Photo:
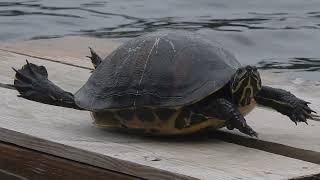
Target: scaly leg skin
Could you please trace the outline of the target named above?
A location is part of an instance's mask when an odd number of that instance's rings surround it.
[[[241,132],[250,136],[253,136],[258,137],[258,135],[247,123],[245,119],[238,109],[234,104],[227,100],[226,99],[220,98],[221,99],[217,99],[211,103],[210,104],[206,110],[207,111],[203,114],[223,120],[226,120],[226,124],[227,128],[231,130],[235,128],[237,129]]]
[[[102,58],[91,48],[89,47],[91,55],[92,56],[88,56],[86,57],[90,58],[93,65],[95,69],[96,69],[98,65],[102,62]]]
[[[309,102],[303,100],[298,98],[289,92],[281,89],[278,89],[266,86],[263,86],[261,90],[257,95],[255,98],[256,102],[260,105],[271,108],[281,113],[282,114],[287,116],[297,125],[298,122],[303,122],[307,124],[307,119],[312,119],[316,120],[320,117],[311,113],[317,113],[309,107],[308,106]]]
[[[27,61],[27,62],[21,69],[17,70],[13,68],[16,73],[13,87],[20,93],[19,97],[22,97],[26,99],[43,103],[52,105],[65,107],[77,109],[82,109],[76,105],[74,101],[74,97],[72,93],[63,90],[51,82],[48,78],[48,74],[46,68],[43,66],[38,66]]]

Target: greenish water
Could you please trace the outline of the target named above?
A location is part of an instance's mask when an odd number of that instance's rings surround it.
[[[320,0],[314,0],[303,1],[297,0],[271,0],[267,1],[261,0],[250,1],[246,0],[222,0],[218,1],[206,0],[124,0],[95,1],[89,0],[32,0],[28,1],[24,0],[16,1],[0,1],[0,42],[14,41],[32,39],[42,39],[60,37],[68,35],[76,35],[91,36],[101,38],[114,38],[124,41],[147,32],[151,32],[166,29],[181,29],[198,32],[210,39],[217,40],[233,53],[244,64],[254,64],[263,69],[269,69],[277,73],[289,73],[291,77],[315,81],[320,81],[320,9]]]

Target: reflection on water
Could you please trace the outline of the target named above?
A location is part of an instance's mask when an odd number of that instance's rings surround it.
[[[274,69],[280,72],[290,69],[307,73],[311,71],[319,72],[320,12],[320,1],[283,0],[285,1],[271,0],[267,1],[261,0],[250,1],[244,0],[220,0],[216,1],[208,0],[160,0],[110,0],[106,1],[100,0],[57,0],[53,1],[47,0],[10,0],[0,2],[0,41],[8,41],[30,39],[40,39],[60,37],[68,35],[83,35],[104,38],[116,38],[122,40],[138,36],[144,33],[168,29],[180,29],[199,32],[211,39],[217,40],[233,52],[243,64],[255,64],[263,69]],[[314,57],[312,58],[290,58],[292,57]]]
[[[285,69],[288,70],[299,71],[297,72],[306,71],[320,71],[320,59],[312,58],[292,58],[287,61],[289,62],[280,62],[276,60],[272,59],[267,60],[259,62],[257,66],[261,69],[266,69],[281,70]]]
[[[255,27],[248,24],[260,24],[259,22],[267,19],[248,19],[250,18],[244,19],[213,19],[203,20],[198,22],[186,21],[180,21],[172,17],[163,18],[148,20],[141,19],[137,20],[132,23],[124,24],[116,27],[104,28],[92,30],[85,30],[79,31],[87,35],[98,37],[111,37],[115,38],[128,37],[135,37],[147,32],[151,32],[160,30],[165,29],[175,29],[195,31],[206,28],[210,29],[214,29],[217,31],[230,31],[241,32],[241,29],[236,29],[233,27],[239,27],[251,29],[258,29],[261,27]],[[247,23],[247,24],[241,24],[238,22]]]

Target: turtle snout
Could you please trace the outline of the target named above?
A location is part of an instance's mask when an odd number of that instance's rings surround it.
[[[257,71],[257,68],[253,66],[246,66],[245,68],[247,72],[251,73],[255,73],[253,72]]]
[[[247,66],[245,67],[246,73],[246,74],[248,77],[255,76],[259,76],[259,74],[257,68],[254,66]]]

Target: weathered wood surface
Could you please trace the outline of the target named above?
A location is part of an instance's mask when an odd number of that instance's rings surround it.
[[[101,39],[82,37],[68,37],[66,38],[61,38],[45,40],[37,40],[6,44],[0,45],[0,49],[7,50],[39,57],[46,57],[52,59],[70,63],[76,65],[80,65],[86,68],[93,68],[89,60],[85,56],[89,54],[88,46],[92,47],[103,57],[116,48],[120,43],[116,41]],[[299,123],[297,127],[286,117],[276,112],[261,108],[257,108],[247,116],[248,122],[259,134],[259,139],[265,141],[277,143],[297,148],[320,152],[320,122],[309,121],[309,125]],[[319,83],[310,82],[306,82],[299,84],[295,84],[289,81],[289,77],[284,77],[285,74],[281,76],[263,72],[262,76],[264,84],[289,90],[300,97],[312,102],[311,107],[315,110],[320,113],[320,88]],[[54,69],[48,68],[52,79],[59,84],[74,92],[87,80],[89,73],[78,73],[79,78],[75,82],[68,77],[75,75],[77,72],[72,68],[71,72],[56,73]],[[24,63],[24,56],[20,56],[13,60],[3,59],[8,67],[12,66],[19,67]],[[11,78],[14,72],[8,68],[0,73],[0,82],[11,82]],[[236,131],[229,131],[225,129],[226,131],[243,136]],[[1,56],[7,56],[11,53],[3,53]],[[42,60],[36,62],[42,63]]]
[[[225,142],[203,135],[184,138],[167,139],[143,137],[134,135],[103,130],[93,127],[88,113],[64,108],[50,106],[28,101],[16,97],[17,93],[11,90],[0,88],[1,98],[0,106],[2,114],[0,118],[0,140],[12,143],[58,156],[104,168],[151,179],[158,178],[168,179],[177,178],[186,179],[190,178],[211,179],[283,179],[320,173],[320,166],[315,164],[281,156]],[[48,68],[50,79],[68,90],[74,92],[85,82],[89,75],[89,70],[41,60],[30,57],[31,62],[43,64]],[[24,64],[25,56],[1,51],[0,72],[0,83],[12,83],[13,72],[10,67],[19,67]],[[262,134],[270,129],[254,127]],[[301,136],[307,147],[311,145],[307,141],[308,136]],[[293,135],[296,129],[289,129]],[[308,131],[308,127],[299,127]],[[254,122],[250,120],[250,125]]]
[[[82,164],[78,162],[72,161],[57,157],[21,147],[14,145],[0,142],[0,169],[2,170],[2,174],[0,170],[0,179],[8,180],[11,179],[19,179],[21,180],[26,179],[39,180],[43,179],[50,180],[69,180],[73,179],[80,180],[86,180],[90,179],[101,180],[109,179],[118,180],[136,180],[141,179],[135,177],[110,171],[104,169],[91,166],[86,164]]]
[[[16,93],[12,90],[0,88],[2,100],[0,104],[2,114],[0,118],[1,123],[0,134],[0,140],[54,155],[70,159],[103,168],[151,179],[170,179],[174,178],[187,179],[192,177],[202,179],[235,179],[239,178],[246,179],[283,179],[306,175],[315,174],[319,172],[320,166],[315,164],[289,158],[225,142],[204,136],[198,136],[186,138],[178,138],[173,140],[136,136],[131,134],[119,133],[96,128],[91,124],[89,114],[85,112],[79,112],[69,109],[45,105],[15,97]]]
[[[90,61],[85,57],[89,55],[89,51],[88,47],[92,47],[102,58],[106,56],[117,47],[118,47],[120,43],[116,41],[93,38],[86,37],[70,36],[70,37],[42,40],[33,40],[21,42],[11,43],[5,43],[0,45],[0,49],[18,53],[37,57],[49,60],[72,64],[88,68],[93,68]]]

